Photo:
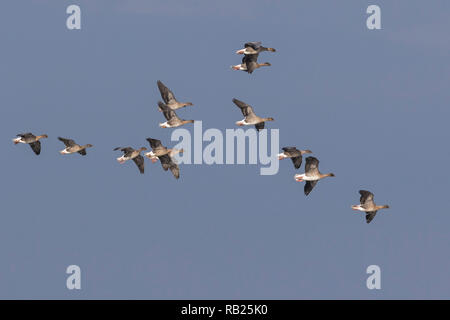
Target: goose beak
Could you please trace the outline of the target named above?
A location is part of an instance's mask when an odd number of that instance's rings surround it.
[[[236,50],[236,54],[244,54],[245,49],[241,49],[237,51]]]

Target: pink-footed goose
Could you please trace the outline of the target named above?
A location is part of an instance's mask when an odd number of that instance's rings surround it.
[[[281,160],[287,158],[291,158],[292,161],[294,165],[295,169],[299,169],[302,163],[302,158],[303,154],[309,154],[313,152],[309,150],[300,150],[295,147],[284,147],[282,148],[283,152],[279,154],[278,155],[279,160]]]
[[[88,153],[86,153],[86,148],[90,148],[94,146],[90,144],[82,145],[78,145],[74,140],[60,137],[58,137],[59,140],[63,142],[66,147],[66,148],[60,151],[61,154],[67,154],[78,153],[84,156]]]
[[[263,129],[264,129],[264,123],[267,121],[273,121],[275,120],[271,117],[265,118],[258,117],[254,112],[252,107],[244,102],[234,98],[232,101],[236,104],[236,106],[240,108],[241,111],[245,118],[242,120],[236,122],[236,125],[240,126],[249,125],[254,125],[258,132],[259,131]]]
[[[336,176],[333,173],[323,174],[318,170],[319,160],[314,157],[306,157],[305,172],[304,174],[297,174],[294,176],[295,180],[299,182],[304,181],[306,182],[304,187],[304,191],[305,195],[309,194],[318,182],[320,180],[327,177],[332,177]]]
[[[371,192],[364,190],[359,190],[360,196],[361,194],[360,200],[360,204],[358,205],[353,205],[352,208],[354,210],[362,211],[366,213],[366,223],[370,223],[376,215],[377,211],[381,209],[385,209],[389,208],[389,205],[376,205],[373,200],[374,196]]]
[[[182,108],[186,106],[190,106],[194,105],[190,102],[179,102],[175,97],[172,91],[159,80],[158,79],[157,84],[158,88],[160,92],[162,98],[164,102],[167,106],[173,110],[176,110]],[[161,107],[160,109],[159,107],[159,111],[162,111]]]
[[[140,153],[142,151],[144,151],[148,149],[144,147],[137,149],[136,150],[130,147],[124,147],[126,148],[118,147],[113,149],[114,151],[119,150],[123,152],[123,154],[121,157],[117,158],[117,161],[122,164],[129,160],[133,160],[139,169],[140,173],[143,174],[144,172],[144,159]]]
[[[23,134],[18,134],[16,138],[13,139],[14,144],[22,143],[27,144],[29,144],[31,148],[37,156],[38,155],[39,155],[41,151],[41,144],[39,140],[43,138],[48,138],[47,134],[44,134],[36,136],[31,133],[21,133]]]
[[[178,127],[188,123],[192,123],[195,121],[193,120],[183,120],[178,117],[173,109],[170,108],[165,104],[160,101],[158,103],[158,108],[162,110],[163,114],[167,121],[163,123],[158,124],[162,128],[169,128]]]

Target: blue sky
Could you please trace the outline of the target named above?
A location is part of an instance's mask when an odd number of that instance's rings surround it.
[[[447,193],[449,189],[448,109],[450,72],[449,3],[445,1],[170,1],[6,1],[0,4],[0,30],[2,41],[0,107],[2,162],[2,208],[0,219],[0,298],[252,299],[322,299],[449,298],[450,238]],[[278,175],[260,176],[258,165],[182,165],[180,181],[147,160],[145,174],[140,176],[134,164],[118,165],[115,146],[148,146],[145,137],[157,138],[170,146],[170,130],[157,127],[163,119],[155,104],[160,98],[156,85],[158,79],[166,83],[180,100],[192,101],[196,106],[178,112],[183,118],[201,120],[204,128],[230,129],[243,117],[230,100],[235,97],[254,106],[256,113],[276,118],[267,127],[280,129],[280,145],[312,149],[323,172],[334,172],[337,176],[320,182],[307,198],[303,194],[303,184],[294,182],[295,171],[290,160],[281,161]],[[264,54],[260,58],[273,64],[250,75],[228,68],[241,60],[234,52],[247,42],[259,40],[278,51]],[[378,203],[391,205],[367,225],[362,214],[355,214],[349,207],[359,201],[358,189],[372,190]],[[14,146],[11,140],[18,132],[48,133],[39,158],[25,145]],[[58,155],[63,146],[56,136],[70,137],[81,143],[93,143],[87,157]],[[71,4],[81,5],[83,29],[72,32],[66,28],[66,7]],[[366,28],[366,7],[372,3],[381,6],[382,30],[371,31]],[[78,264],[82,271],[82,289],[70,291],[65,287],[67,265]],[[366,267],[372,264],[381,266],[381,290],[366,289]]]

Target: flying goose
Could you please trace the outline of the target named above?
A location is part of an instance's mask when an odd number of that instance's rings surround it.
[[[242,60],[241,64],[235,65],[231,67],[234,70],[239,70],[244,71],[250,74],[255,70],[263,66],[271,66],[270,62],[260,63],[257,62],[258,54],[246,54],[242,59]]]
[[[306,181],[304,188],[305,195],[309,194],[318,182],[320,180],[327,177],[332,177],[336,176],[333,173],[323,174],[318,170],[319,160],[316,158],[311,156],[306,158],[305,170],[305,174],[296,174],[294,177],[297,182]]]
[[[361,194],[360,200],[360,204],[358,205],[353,205],[352,208],[354,210],[362,211],[366,213],[366,223],[370,223],[372,221],[376,214],[378,210],[383,209],[389,208],[389,205],[376,205],[373,200],[374,196],[371,192],[364,190],[359,190],[360,196]]]
[[[120,148],[122,147],[118,147],[113,149],[114,151],[119,150],[123,152],[124,153],[121,157],[117,158],[117,161],[121,164],[122,164],[128,160],[132,159],[138,167],[141,174],[145,173],[144,172],[144,159],[140,153],[142,151],[147,150],[147,148],[143,147],[136,150],[130,147]]]
[[[233,98],[232,100],[241,110],[245,118],[243,120],[235,122],[237,123],[235,124],[239,126],[250,125],[255,125],[255,127],[258,131],[262,129],[264,129],[264,122],[267,121],[274,121],[274,119],[270,117],[268,118],[262,118],[258,116],[254,113],[253,108],[249,105],[237,99]]]
[[[291,158],[292,161],[296,169],[300,168],[300,167],[302,163],[302,158],[303,154],[309,154],[313,152],[309,150],[299,150],[295,147],[284,147],[283,149],[282,147],[283,153],[278,154],[279,160],[281,160],[287,158]]]
[[[244,44],[244,49],[241,49],[235,52],[238,54],[248,54],[246,55],[254,54],[258,54],[264,51],[269,51],[273,52],[277,51],[273,48],[262,47],[261,42],[248,42]]]
[[[36,136],[31,133],[24,133],[22,134],[17,134],[17,137],[13,139],[14,144],[23,143],[25,144],[29,144],[31,148],[37,156],[38,154],[39,156],[41,149],[41,144],[39,140],[43,138],[48,138],[47,134],[40,135]]]
[[[148,141],[152,149],[153,150],[149,152],[144,155],[149,158],[153,163],[157,161],[159,157],[168,154],[172,156],[178,153],[182,153],[184,149],[170,149],[163,146],[160,140],[149,138],[145,139]]]
[[[159,80],[158,79],[157,83],[161,96],[164,102],[167,106],[173,110],[174,110],[187,106],[191,106],[194,105],[190,102],[181,102],[177,101],[172,91],[167,87]],[[163,109],[159,109],[160,112]]]
[[[88,153],[86,153],[86,148],[94,147],[91,144],[87,144],[82,146],[75,143],[75,141],[71,139],[61,138],[63,137],[58,137],[59,140],[63,142],[66,147],[66,148],[60,151],[61,154],[69,154],[76,153],[76,152],[84,156]]]
[[[168,106],[160,101],[158,103],[159,108],[162,110],[163,114],[167,121],[158,125],[162,128],[165,128],[178,127],[188,123],[192,123],[195,121],[193,120],[183,120],[179,118],[176,114],[174,110],[173,110]]]

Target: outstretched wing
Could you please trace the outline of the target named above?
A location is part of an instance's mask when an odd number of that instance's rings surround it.
[[[178,118],[174,110],[173,110],[165,104],[159,101],[158,104],[158,105],[161,111],[162,109],[163,114],[166,119],[166,120],[170,121],[171,119]]]
[[[159,157],[159,158],[164,171],[166,171],[169,169],[170,169],[175,178],[178,179],[180,175],[179,168],[178,164],[174,162],[172,158],[168,155],[167,154],[165,155]]]
[[[167,87],[159,80],[158,79],[157,83],[161,96],[165,103],[167,104],[171,101],[176,101],[176,99],[172,91]]]
[[[61,138],[63,137],[58,137],[58,139],[64,143],[66,147],[71,147],[76,145],[75,141],[71,139]]]
[[[41,150],[41,145],[40,141],[37,141],[29,144],[32,149],[36,155],[39,155]]]
[[[257,53],[253,54],[245,54],[242,60],[242,64],[245,64],[246,66],[246,71],[251,74],[254,70],[258,68],[257,59],[259,54]]]
[[[162,147],[162,144],[160,140],[149,138],[145,139],[148,141],[152,149],[156,149],[157,148]]]
[[[261,122],[256,124],[255,123],[255,127],[257,131],[261,131],[260,130],[264,129],[265,123],[266,122]]]
[[[313,175],[318,173],[318,169],[319,161],[317,158],[313,157],[307,157],[306,160],[305,169],[306,175]]]
[[[299,169],[302,163],[302,157],[301,155],[297,157],[292,157],[291,159],[294,165],[295,169]]]
[[[366,223],[370,223],[374,218],[377,212],[378,211],[369,211],[371,212],[366,212]]]
[[[371,192],[364,190],[359,190],[360,196],[361,194],[360,201],[361,205],[374,205],[373,200],[374,196]]]
[[[240,101],[240,100],[233,98],[233,100],[232,101],[240,108],[242,113],[245,116],[243,117],[247,117],[254,114],[252,107],[244,102]]]
[[[133,159],[133,160],[139,169],[139,170],[142,175],[144,172],[144,159],[142,155],[139,155],[134,158]]]
[[[306,196],[311,192],[318,182],[318,180],[313,180],[315,181],[306,181],[304,188],[304,192]]]

